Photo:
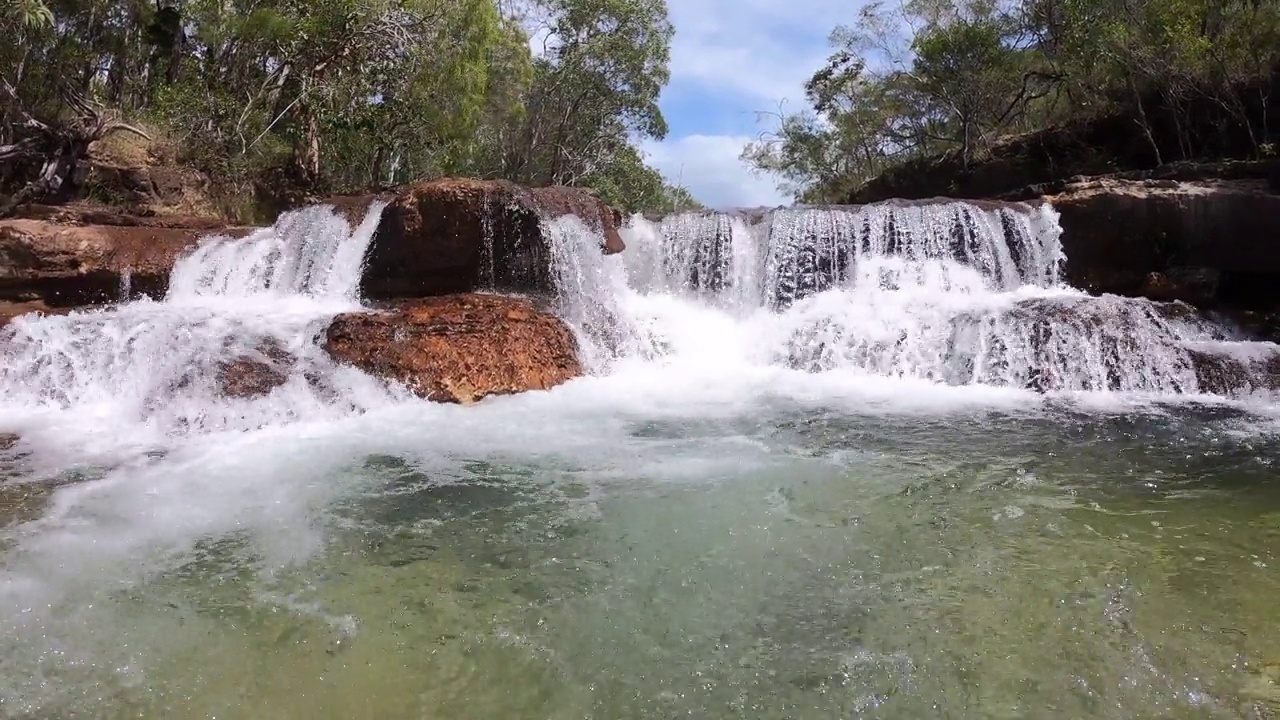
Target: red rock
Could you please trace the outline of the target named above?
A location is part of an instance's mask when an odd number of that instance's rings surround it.
[[[582,374],[574,336],[562,320],[539,310],[526,299],[486,294],[463,294],[406,302],[383,311],[340,315],[329,328],[325,348],[332,357],[377,377],[402,384],[421,397],[438,402],[471,403],[488,396],[549,389]]]
[[[206,229],[153,226],[95,225],[65,225],[43,220],[12,219],[0,221],[0,300],[27,302],[38,299],[53,308],[110,302],[119,299],[123,279],[128,275],[131,291],[157,295],[163,294],[172,268],[177,259],[207,233]],[[231,235],[248,231],[243,229],[231,229]]]
[[[551,290],[550,254],[542,229],[542,221],[573,214],[603,236],[602,251],[610,255],[626,248],[618,232],[622,215],[588,190],[560,187],[529,189],[504,181],[487,181],[447,179],[416,184],[393,193],[371,245],[362,284],[363,296],[378,299],[427,297],[486,289],[517,292],[545,292]],[[348,198],[339,204],[349,215],[361,202]]]

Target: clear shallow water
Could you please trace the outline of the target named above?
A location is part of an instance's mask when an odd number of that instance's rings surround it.
[[[844,402],[821,407],[761,394],[748,398],[750,413],[687,405],[654,415],[636,404],[605,413],[582,402],[610,390],[608,381],[587,380],[550,394],[502,400],[473,408],[406,407],[275,438],[222,438],[61,490],[34,525],[9,526],[0,639],[0,706],[8,717],[813,717],[1248,717],[1280,707],[1280,605],[1280,495],[1272,463],[1279,442],[1238,409],[954,408],[929,412],[860,412]]]
[[[16,321],[0,340],[0,430],[23,438],[0,456],[0,718],[96,717],[343,718],[935,717],[1254,718],[1280,713],[1279,486],[1274,480],[1280,413],[1270,396],[1236,400],[1198,396],[1187,364],[1190,345],[1243,357],[1268,357],[1275,345],[1239,342],[1218,329],[1161,315],[1147,302],[1090,298],[1057,282],[1058,240],[1045,211],[1012,218],[961,211],[784,216],[766,230],[715,221],[715,242],[696,253],[675,252],[653,226],[633,225],[623,259],[599,256],[598,240],[573,221],[551,224],[556,292],[551,304],[577,332],[591,375],[555,389],[461,407],[422,404],[328,360],[313,341],[333,314],[357,308],[359,266],[373,223],[353,229],[327,210],[303,210],[249,241],[207,246],[179,266],[169,296],[98,313]],[[221,398],[213,378],[219,364],[258,351],[267,342],[298,357],[294,377],[262,399]],[[1022,389],[1027,377],[1048,367],[1047,394]],[[951,222],[969,228],[961,246],[944,242]]]

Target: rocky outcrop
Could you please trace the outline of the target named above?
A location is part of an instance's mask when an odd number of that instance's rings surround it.
[[[39,301],[51,307],[67,307],[116,301],[121,298],[123,287],[133,294],[163,295],[170,271],[179,256],[193,246],[207,230],[163,225],[70,225],[55,221],[24,218],[0,221],[0,301],[26,302]]]
[[[415,185],[393,193],[371,245],[362,284],[362,295],[375,299],[427,297],[485,289],[519,292],[545,292],[551,290],[549,240],[544,232],[544,221],[572,214],[603,236],[603,253],[621,252],[625,246],[619,234],[620,214],[589,191],[562,187],[528,189],[505,181],[439,180]]]
[[[622,215],[589,191],[562,187],[531,189],[500,181],[444,180],[420,184],[374,196],[334,198],[329,202],[355,226],[375,199],[387,202],[370,249],[362,284],[364,295],[373,299],[426,297],[485,289],[521,292],[551,291],[550,252],[544,221],[573,214],[602,236],[602,252],[617,253],[625,248],[618,230]],[[66,307],[117,301],[126,287],[132,296],[164,294],[174,262],[203,236],[214,233],[238,238],[253,228],[228,228],[209,218],[162,215],[133,216],[107,207],[79,203],[63,206],[24,206],[22,218],[0,220],[0,302],[42,302],[50,307]]]
[[[1263,181],[1249,180],[1178,181],[1101,178],[1076,182],[1045,198],[1059,212],[1068,282],[1094,292],[1148,297],[1158,300],[1184,300],[1205,308],[1224,306],[1254,310],[1269,310],[1280,307],[1280,198]]]
[[[210,188],[209,178],[193,168],[179,165],[157,164],[131,164],[106,161],[94,161],[88,165],[84,184],[86,193],[125,208],[137,215],[162,215],[174,213],[189,214],[196,211],[211,214],[213,210],[208,199]]]
[[[376,376],[402,385],[421,397],[438,402],[471,403],[488,396],[549,389],[582,374],[573,335],[566,325],[554,316],[539,310],[527,299],[485,294],[461,294],[402,303],[381,311],[339,315],[327,331],[325,349],[333,358]]]

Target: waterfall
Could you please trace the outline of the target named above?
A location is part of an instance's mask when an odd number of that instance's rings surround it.
[[[376,204],[356,229],[330,207],[311,207],[283,214],[275,225],[240,239],[210,237],[175,265],[166,297],[158,301],[146,298],[107,309],[80,311],[61,316],[21,317],[0,332],[0,396],[6,403],[29,408],[75,409],[108,422],[134,422],[152,426],[157,433],[250,428],[304,416],[331,414],[378,398],[377,387],[354,371],[333,367],[313,340],[335,314],[360,307],[356,295],[365,252],[383,207]],[[245,361],[281,374],[281,386],[267,397],[251,400],[226,397],[221,387],[226,374]]]
[[[192,254],[179,260],[171,275],[167,300],[178,302],[207,297],[248,299],[266,295],[281,297],[299,296],[354,302],[366,251],[386,203],[374,203],[359,226],[353,231],[343,217],[327,206],[312,206],[282,214],[273,227],[258,230],[239,240],[218,236],[206,238]]]
[[[755,361],[811,372],[852,372],[957,385],[982,385],[1050,391],[1107,391],[1178,394],[1221,391],[1219,379],[1202,388],[1207,356],[1268,355],[1280,349],[1271,344],[1230,342],[1212,323],[1188,317],[1187,308],[1111,296],[1092,297],[1063,283],[1064,260],[1056,212],[1048,205],[936,202],[886,203],[857,207],[798,207],[773,211],[751,223],[742,215],[703,212],[678,215],[654,222],[635,216],[628,227],[630,291],[651,298],[660,294],[723,306],[749,325],[740,344]],[[644,317],[648,303],[631,301],[640,313],[632,320],[650,324],[654,348],[666,346],[662,321]],[[1215,378],[1249,373],[1233,360],[1229,371],[1215,371]]]
[[[1056,214],[1048,205],[896,202],[861,207],[791,208],[760,214],[697,212],[652,221],[633,216],[622,231],[629,247],[622,255],[604,256],[599,235],[571,215],[541,222],[553,286],[552,307],[575,332],[583,362],[590,374],[607,375],[627,365],[727,367],[904,378],[957,386],[977,385],[1050,391],[1117,391],[1167,395],[1266,389],[1277,346],[1242,342],[1172,306],[1118,297],[1092,297],[1062,282],[1063,257]],[[356,309],[364,258],[383,206],[375,205],[355,228],[331,207],[317,206],[283,214],[274,226],[238,239],[210,237],[176,264],[165,298],[129,300],[113,308],[17,319],[0,332],[0,396],[8,409],[69,410],[110,423],[133,422],[160,434],[251,428],[317,416],[338,416],[395,399],[378,382],[353,369],[333,366],[316,340],[336,314]],[[273,390],[261,397],[227,396],[228,375],[246,366],[274,376]]]

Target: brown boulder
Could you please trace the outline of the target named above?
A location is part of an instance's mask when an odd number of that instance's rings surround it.
[[[504,181],[446,179],[421,183],[396,192],[382,214],[381,223],[371,243],[362,283],[362,295],[376,299],[427,297],[485,289],[521,292],[545,292],[551,290],[550,251],[543,229],[543,221],[573,214],[603,236],[602,251],[609,254],[621,252],[625,247],[618,231],[622,215],[588,190],[560,187],[529,189]]]
[[[0,221],[0,300],[27,302],[37,299],[54,308],[108,302],[119,300],[127,277],[131,293],[162,294],[167,286],[168,275],[179,256],[195,245],[204,230],[174,227],[134,227],[119,225],[64,225],[42,220],[13,219]]]
[[[332,357],[380,378],[402,384],[421,397],[438,402],[471,403],[488,396],[549,389],[582,374],[573,334],[561,320],[536,308],[526,299],[484,294],[464,294],[407,302],[383,311],[347,314],[337,317],[328,330],[325,349]]]

